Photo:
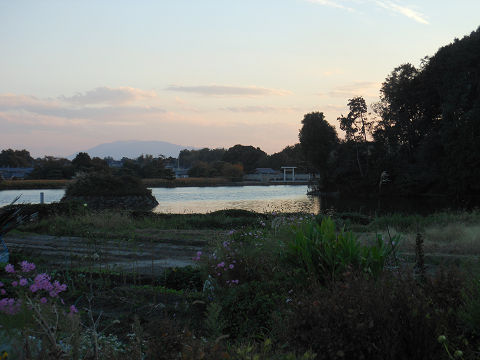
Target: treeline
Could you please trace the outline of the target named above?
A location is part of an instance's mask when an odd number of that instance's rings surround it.
[[[29,175],[29,179],[69,179],[81,172],[106,171],[111,172],[115,175],[130,175],[145,178],[156,178],[171,179],[176,176],[171,169],[177,167],[188,169],[189,177],[221,177],[238,180],[242,178],[244,174],[254,172],[256,168],[271,168],[279,170],[283,166],[296,166],[303,172],[313,171],[311,167],[305,158],[299,144],[292,146],[287,146],[280,152],[270,155],[257,147],[241,145],[236,145],[227,149],[218,149],[182,150],[177,158],[166,158],[162,156],[142,155],[135,159],[124,158],[118,162],[109,157],[102,159],[98,157],[91,158],[87,153],[81,152],[71,161],[67,159],[48,156],[41,158],[33,159],[27,150],[15,150],[9,149],[0,151],[0,167],[34,167],[33,171]]]
[[[189,176],[196,177],[213,177],[217,176],[232,177],[239,177],[245,173],[250,173],[254,172],[256,168],[270,168],[278,170],[283,166],[297,166],[301,172],[311,172],[312,168],[300,148],[300,144],[295,145],[285,147],[282,151],[269,155],[257,147],[241,145],[236,145],[227,149],[210,149],[206,148],[199,150],[182,150],[179,155],[179,162],[182,167],[190,168],[189,172]]]
[[[128,175],[143,178],[154,178],[171,179],[175,178],[175,173],[166,165],[174,164],[176,159],[161,156],[155,157],[151,155],[142,155],[134,159],[124,158],[120,161],[116,161],[109,157],[102,159],[98,157],[91,158],[88,153],[82,152],[78,153],[75,158],[71,161],[65,158],[59,158],[50,156],[46,156],[42,158],[33,159],[27,150],[16,150],[8,149],[0,151],[0,167],[29,167],[34,169],[28,174],[28,179],[70,179],[79,173],[102,172],[107,172],[119,176]]]
[[[340,129],[346,133],[344,141],[339,139],[335,129],[325,119],[322,112],[305,115],[299,137],[302,148],[307,158],[313,162],[322,174],[321,189],[355,193],[391,193],[399,195],[439,194],[452,196],[460,200],[467,201],[480,195],[480,28],[467,36],[439,49],[434,56],[424,58],[418,68],[410,64],[403,64],[394,69],[387,77],[381,87],[379,103],[372,104],[373,114],[368,113],[365,101],[361,96],[348,100],[349,114],[337,118]]]

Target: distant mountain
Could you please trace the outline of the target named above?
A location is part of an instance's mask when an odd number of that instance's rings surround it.
[[[166,157],[178,157],[180,150],[187,149],[191,150],[196,148],[192,147],[179,145],[161,141],[137,141],[133,140],[131,141],[119,141],[101,144],[87,150],[82,151],[87,153],[92,157],[98,157],[103,158],[109,156],[117,160],[119,160],[124,157],[131,158],[136,158],[143,154],[149,154],[155,156],[163,155]],[[76,154],[68,156],[68,160],[75,158]]]

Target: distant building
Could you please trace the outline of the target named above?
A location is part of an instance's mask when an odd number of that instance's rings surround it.
[[[105,158],[104,160],[106,161],[109,167],[114,168],[121,168],[123,165],[123,161],[121,160],[115,160],[112,158]]]
[[[175,169],[171,169],[174,171],[176,178],[187,178],[189,177],[188,173],[189,169],[177,168],[173,168]]]
[[[27,168],[20,168],[4,167],[0,167],[0,178],[8,180],[11,179],[24,179],[28,174],[32,172],[34,168],[33,167]]]
[[[275,181],[281,174],[280,172],[270,168],[256,168],[254,173],[252,174],[248,174],[244,176],[244,180],[249,181],[257,181],[266,182]]]
[[[191,170],[188,168],[182,168],[178,166],[178,159],[174,159],[170,161],[165,165],[165,169],[169,169],[173,171],[175,174],[175,178],[180,179],[188,178],[188,170]]]
[[[274,182],[300,182],[305,183],[312,179],[312,174],[301,174],[295,173],[296,167],[286,167],[282,167],[282,171],[278,171],[270,168],[256,168],[254,173],[245,175],[244,178],[245,181]]]

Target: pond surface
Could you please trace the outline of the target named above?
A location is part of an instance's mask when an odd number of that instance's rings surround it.
[[[242,209],[260,212],[271,212],[275,211],[292,212],[301,211],[313,213],[318,213],[320,209],[320,200],[315,197],[307,196],[307,186],[299,185],[277,185],[273,186],[244,186],[222,187],[190,187],[168,188],[152,188],[152,193],[160,204],[152,211],[162,213],[205,213],[225,209]],[[61,189],[49,190],[45,189],[37,190],[10,190],[0,191],[0,206],[7,205],[19,195],[21,196],[17,203],[40,203],[40,193],[44,192],[44,203],[50,203],[60,201],[65,191]]]

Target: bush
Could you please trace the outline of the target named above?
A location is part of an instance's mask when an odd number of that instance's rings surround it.
[[[144,186],[140,179],[128,175],[116,177],[108,173],[100,172],[95,172],[80,176],[66,188],[65,198],[83,196],[134,196],[151,195],[151,191]]]
[[[438,290],[433,282],[427,291],[411,278],[403,278],[398,275],[386,274],[376,281],[361,274],[357,276],[352,275],[343,282],[337,282],[329,288],[318,288],[298,297],[291,302],[290,314],[286,323],[287,330],[284,341],[296,350],[313,350],[320,359],[333,359],[337,358],[356,359],[441,359],[445,354],[437,339],[440,334],[444,334],[451,314],[446,308],[446,304],[440,304],[430,296]]]

